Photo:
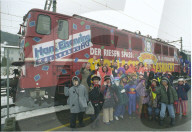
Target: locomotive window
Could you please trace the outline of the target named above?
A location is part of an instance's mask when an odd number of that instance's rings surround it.
[[[68,39],[68,34],[69,36],[68,31],[68,26],[69,28],[68,23],[68,21],[64,20],[58,20],[58,38],[61,39]]]
[[[123,33],[117,32],[115,32],[114,41],[115,46],[119,48],[123,48],[128,49],[129,47],[128,39],[128,35]]]
[[[164,46],[162,47],[163,49],[163,55],[168,55],[168,46]]]
[[[38,16],[38,17],[37,23],[36,32],[40,34],[46,35],[50,34],[51,30],[51,18],[49,16],[45,15],[42,15],[42,14]]]
[[[174,49],[169,47],[169,56],[174,56]]]
[[[92,38],[91,36],[91,41],[93,44],[104,45],[110,45],[111,41],[110,30],[98,27],[96,27],[92,26],[91,28],[91,32]]]
[[[136,37],[132,37],[131,40],[131,46],[132,50],[142,51],[142,39]]]
[[[161,54],[161,44],[155,43],[154,53],[157,54]]]

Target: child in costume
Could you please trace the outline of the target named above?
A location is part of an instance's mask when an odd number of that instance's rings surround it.
[[[119,117],[123,119],[125,113],[125,109],[126,105],[128,102],[128,100],[125,88],[124,89],[124,85],[121,84],[123,84],[123,80],[122,80],[124,76],[122,76],[121,79],[118,77],[117,76],[114,80],[114,83],[113,88],[114,88],[116,92],[115,92],[117,96],[117,105],[115,109],[114,116],[115,119],[118,120],[119,120]]]
[[[182,78],[181,77],[178,81],[178,86],[176,88],[177,93],[179,101],[178,99],[178,101],[176,107],[176,114],[179,115],[180,113],[180,106],[182,109],[182,115],[185,116],[186,116],[187,110],[188,98],[187,93],[190,89],[190,87],[186,82],[185,84],[185,80]]]
[[[155,113],[155,120],[158,120],[160,110],[159,107],[160,96],[155,93],[154,92],[155,88],[157,88],[158,84],[157,86],[158,81],[155,79],[153,79],[152,82],[151,86],[149,88],[149,99],[150,97],[148,105],[148,110],[149,120],[152,120],[153,118],[153,110]]]
[[[113,77],[117,77],[118,76],[117,72],[118,73],[117,69],[118,71],[118,65],[116,57],[115,59],[112,66],[111,66]]]
[[[94,108],[94,113],[95,111],[94,115],[91,115],[91,121],[93,122],[92,124],[92,128],[96,128],[94,127],[98,126],[99,120],[98,116],[102,108],[103,103],[104,99],[103,101],[103,95],[100,90],[100,88],[99,81],[101,80],[100,77],[94,74],[91,78],[92,82],[89,92],[89,99],[91,102]]]
[[[139,97],[139,109],[140,117],[143,118],[143,117],[147,118],[147,104],[149,101],[148,91],[147,91],[145,83],[146,79],[145,81],[144,75],[145,74],[141,73],[139,75],[139,81],[137,87],[135,88],[137,93],[138,93]]]
[[[120,77],[124,74],[125,74],[125,69],[123,67],[119,67],[121,68],[118,68],[117,76]]]
[[[129,100],[128,105],[128,113],[130,118],[133,117],[133,118],[135,117],[136,107],[136,100],[137,94],[135,89],[137,85],[137,79],[136,74],[132,74],[131,76],[131,80],[129,82],[125,87]]]

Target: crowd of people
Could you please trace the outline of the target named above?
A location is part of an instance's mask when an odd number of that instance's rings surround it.
[[[128,118],[132,119],[137,118],[145,118],[150,121],[157,120],[161,126],[162,125],[166,114],[166,109],[168,109],[168,113],[171,119],[170,125],[175,125],[175,113],[180,116],[180,108],[182,111],[182,116],[186,116],[187,112],[187,93],[190,89],[190,87],[184,79],[180,78],[176,87],[173,86],[173,77],[170,72],[161,74],[162,73],[155,73],[155,70],[149,65],[145,68],[142,62],[135,66],[126,64],[119,68],[116,59],[111,67],[104,63],[104,59],[101,57],[99,62],[96,61],[98,60],[94,57],[91,62],[82,65],[81,72],[82,78],[82,82],[76,75],[72,80],[73,85],[71,88],[65,87],[65,95],[69,96],[68,101],[70,108],[71,116],[70,127],[75,129],[76,125],[76,117],[78,117],[80,127],[84,126],[83,120],[83,116],[89,101],[91,102],[94,109],[94,114],[90,115],[90,119],[92,123],[92,127],[95,128],[99,123],[99,114],[102,110],[103,123],[107,125],[111,124],[116,120],[124,119],[127,112]]]

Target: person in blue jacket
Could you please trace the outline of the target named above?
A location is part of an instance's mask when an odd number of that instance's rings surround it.
[[[183,78],[179,78],[181,79],[178,79],[178,86],[176,86],[176,90],[178,95],[178,99],[180,100],[177,101],[176,108],[176,114],[179,115],[180,115],[180,106],[182,109],[182,115],[185,116],[186,116],[187,110],[188,98],[187,93],[190,89],[190,87]]]
[[[137,87],[137,83],[138,81],[136,75],[137,74],[132,74],[131,77],[131,79],[127,85],[125,85],[125,88],[129,99],[128,106],[128,113],[130,118],[134,118],[136,116],[135,111],[136,113],[136,100],[137,94],[135,88]]]

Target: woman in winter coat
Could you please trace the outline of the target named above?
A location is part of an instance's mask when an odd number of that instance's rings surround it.
[[[121,84],[123,84],[123,80],[122,80],[123,78],[120,79],[119,77],[116,77],[114,80],[115,83],[114,83],[112,87],[113,87],[116,92],[115,91],[117,98],[117,105],[115,109],[114,116],[115,119],[118,120],[119,120],[119,117],[123,119],[125,112],[125,108],[128,102],[128,99],[125,88],[124,89],[124,85]]]
[[[80,79],[76,76],[75,75],[72,79],[73,86],[71,88],[65,87],[64,90],[65,96],[69,96],[68,101],[67,99],[67,103],[70,107],[71,118],[70,121],[70,126],[71,128],[75,128],[76,126],[76,117],[78,116],[79,121],[79,125],[82,127],[84,126],[83,121],[83,117],[85,110],[87,106],[88,98],[88,94],[86,89],[85,86],[80,84]]]
[[[91,73],[90,64],[91,63],[86,63],[85,65],[85,62],[82,66],[81,70],[80,71],[82,75],[82,80],[81,84],[85,86],[88,91],[89,91],[89,87],[87,81],[87,79]]]
[[[180,78],[178,81],[178,86],[176,88],[177,93],[179,101],[178,99],[178,101],[176,107],[176,114],[179,115],[180,115],[180,106],[182,109],[182,115],[185,116],[186,116],[187,110],[188,98],[187,94],[190,89],[190,87],[185,81],[183,78]]]
[[[103,112],[103,122],[108,125],[110,125],[110,122],[113,122],[113,108],[115,105],[115,99],[114,94],[115,92],[113,87],[112,86],[111,80],[110,76],[106,75],[104,78],[104,85],[102,87],[102,92],[104,97]]]

